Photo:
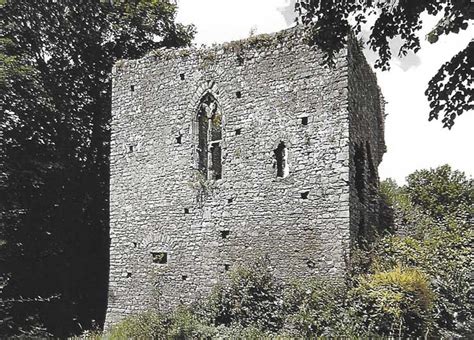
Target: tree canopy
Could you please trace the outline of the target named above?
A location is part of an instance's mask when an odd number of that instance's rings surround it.
[[[399,56],[404,56],[410,51],[417,52],[420,48],[420,39],[417,34],[422,27],[421,15],[425,12],[433,16],[442,13],[442,17],[436,25],[427,36],[429,42],[434,43],[438,40],[439,36],[454,33],[467,29],[474,18],[474,4],[469,0],[423,0],[417,1],[397,0],[298,0],[295,6],[299,22],[309,27],[311,42],[319,46],[327,55],[326,62],[330,62],[335,53],[343,47],[351,30],[357,34],[360,33],[362,25],[366,23],[370,17],[376,17],[375,22],[370,30],[370,34],[367,44],[372,50],[378,53],[379,57],[374,66],[383,70],[389,69],[392,55],[389,42],[396,37],[402,38],[403,43],[398,51]],[[454,124],[457,117],[463,113],[474,109],[474,93],[472,76],[474,69],[474,41],[471,41],[464,49],[444,64],[432,78],[425,93],[430,103],[431,110],[429,116],[429,120],[438,119],[442,116],[443,126],[450,129]]]
[[[139,58],[152,49],[189,45],[194,33],[194,27],[175,24],[176,6],[165,0],[148,0],[110,1],[88,0],[81,1],[11,0],[0,4],[1,38],[0,43],[0,133],[1,137],[0,170],[0,210],[1,214],[0,235],[0,259],[2,267],[0,286],[0,333],[4,335],[33,332],[35,324],[43,324],[51,334],[65,336],[93,326],[94,321],[100,326],[105,315],[108,269],[108,246],[109,144],[111,109],[111,68],[116,61],[123,58]]]
[[[424,169],[416,171],[407,177],[407,184],[400,187],[391,179],[381,182],[381,193],[394,211],[396,235],[390,235],[380,240],[376,248],[378,267],[389,268],[395,265],[400,265],[419,268],[431,277],[430,285],[435,294],[432,312],[432,336],[463,338],[471,338],[474,331],[474,309],[472,295],[474,280],[472,273],[474,259],[472,245],[474,241],[474,231],[472,227],[474,200],[474,181],[462,172],[452,169],[448,164],[432,169]]]

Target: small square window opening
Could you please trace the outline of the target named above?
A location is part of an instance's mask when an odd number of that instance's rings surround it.
[[[162,264],[166,264],[168,259],[168,254],[165,252],[151,252],[153,263]]]

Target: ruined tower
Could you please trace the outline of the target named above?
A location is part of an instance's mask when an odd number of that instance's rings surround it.
[[[374,75],[355,41],[337,55],[334,69],[321,64],[323,52],[304,43],[301,31],[292,29],[275,34],[259,36],[206,49],[158,50],[139,60],[118,62],[113,69],[113,112],[111,146],[110,248],[110,282],[107,319],[107,326],[128,315],[156,307],[166,310],[208,294],[212,287],[234,267],[264,255],[269,258],[276,277],[282,280],[312,276],[337,277],[346,273],[352,247],[378,222],[377,168],[385,151],[383,101]]]

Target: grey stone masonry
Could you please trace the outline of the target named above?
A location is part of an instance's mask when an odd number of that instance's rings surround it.
[[[205,49],[186,49],[158,50],[139,60],[119,61],[113,69],[110,212],[110,278],[106,328],[128,315],[154,308],[168,310],[208,295],[215,284],[225,279],[231,269],[266,255],[269,259],[275,276],[285,282],[295,278],[316,276],[338,278],[345,274],[350,264],[351,248],[378,222],[377,168],[385,151],[383,102],[375,77],[355,42],[351,40],[347,48],[337,55],[334,69],[321,64],[323,53],[304,42],[302,30],[291,29],[270,35],[262,35]]]

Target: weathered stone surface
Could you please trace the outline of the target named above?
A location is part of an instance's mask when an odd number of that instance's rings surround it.
[[[276,277],[285,280],[316,275],[327,277],[343,276],[349,263],[351,246],[361,233],[377,223],[378,198],[375,192],[378,181],[377,167],[385,150],[383,135],[383,102],[373,74],[356,45],[352,44],[337,56],[335,69],[321,66],[322,53],[302,41],[301,33],[294,29],[267,36],[259,36],[206,49],[159,50],[142,59],[117,63],[113,71],[113,113],[111,147],[111,186],[110,209],[111,214],[110,285],[106,325],[111,325],[127,315],[155,307],[166,309],[206,296],[218,281],[224,279],[231,268],[264,255],[269,257]],[[200,171],[198,117],[203,97],[210,94],[217,101],[222,127],[221,153],[222,179],[205,179]],[[287,167],[278,168],[275,152],[282,141],[287,149],[278,156],[286,161]]]

